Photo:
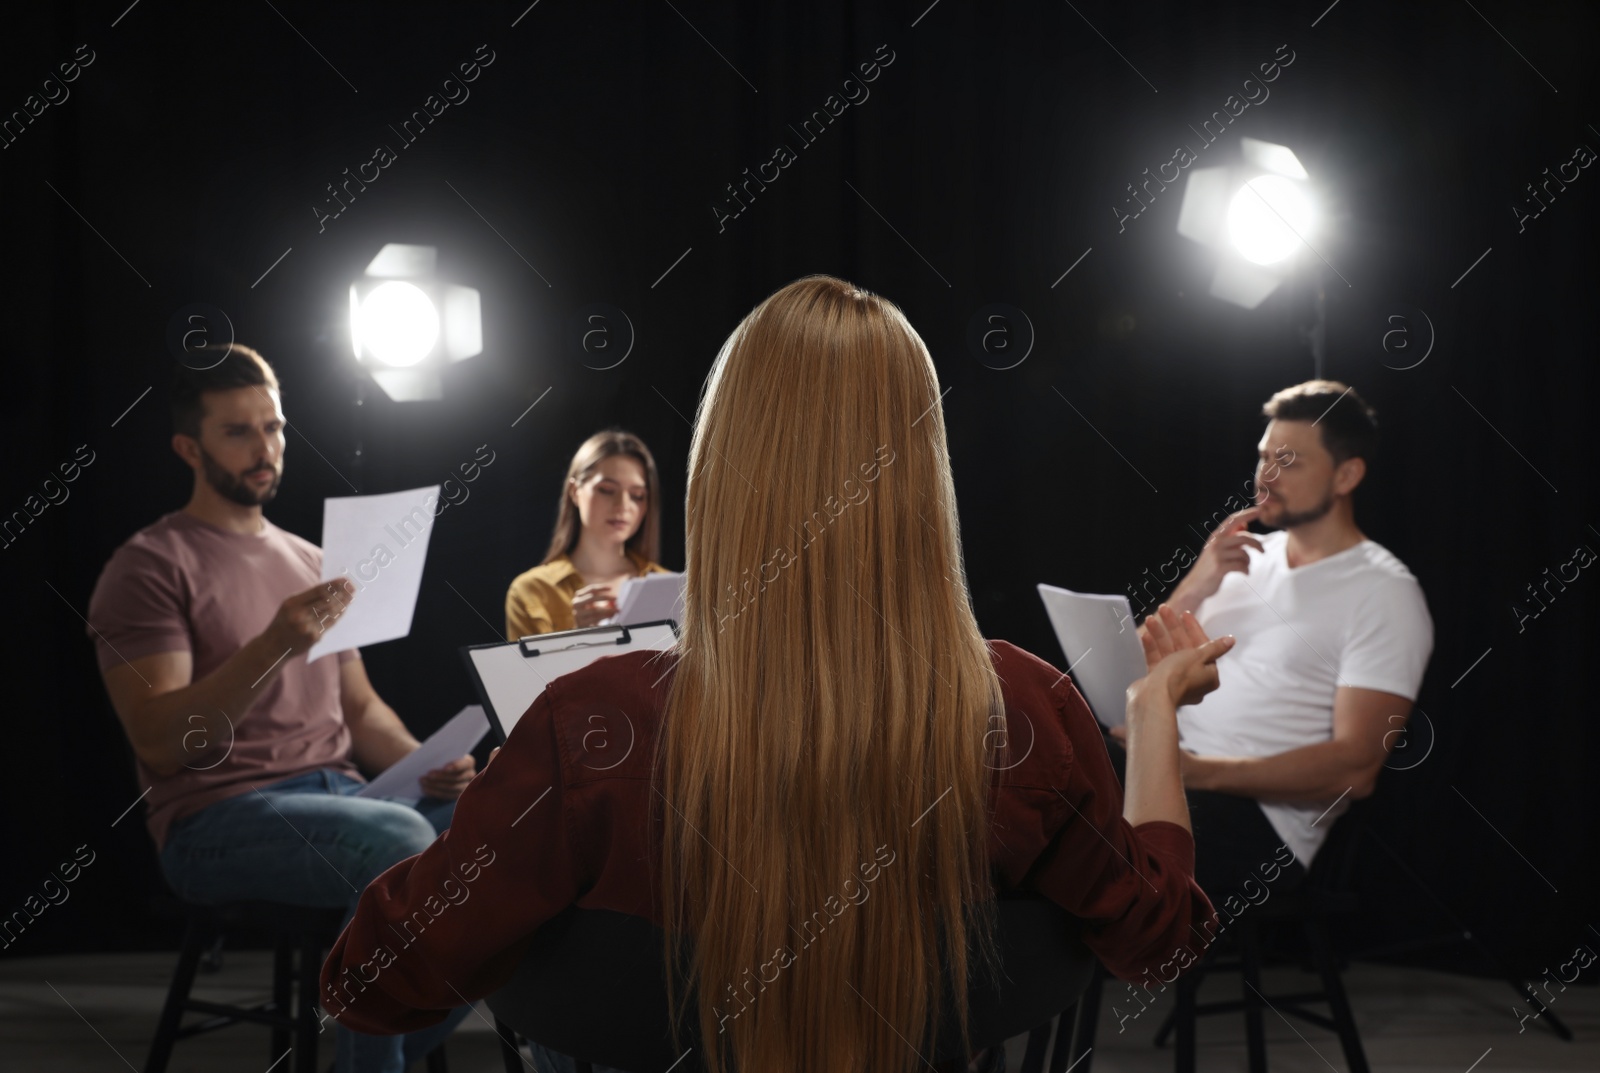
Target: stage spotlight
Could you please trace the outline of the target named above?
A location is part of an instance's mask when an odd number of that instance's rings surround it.
[[[444,364],[474,356],[483,350],[479,291],[439,280],[436,275],[437,251],[435,247],[387,243],[367,267],[364,277],[350,286],[351,341],[357,361],[370,366],[372,379],[395,401],[431,400],[443,397],[439,369]]]
[[[437,343],[439,331],[439,317],[432,301],[424,291],[409,282],[391,281],[378,285],[362,300],[357,315],[357,338],[363,341],[368,351],[377,361],[389,366],[401,368],[413,366],[424,359]]]
[[[1218,258],[1210,293],[1216,297],[1253,310],[1287,278],[1301,249],[1306,249],[1316,225],[1316,214],[1308,186],[1309,176],[1291,148],[1244,137],[1240,142],[1242,161],[1239,165],[1196,169],[1188,175],[1178,221],[1179,234],[1217,250]]]
[[[1294,254],[1302,242],[1301,237],[1311,224],[1311,205],[1294,183],[1278,175],[1264,175],[1248,181],[1233,198],[1228,215],[1230,237],[1238,250],[1248,261],[1263,265],[1275,263]]]

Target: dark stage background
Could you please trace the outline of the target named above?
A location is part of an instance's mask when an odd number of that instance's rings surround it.
[[[291,430],[275,523],[318,541],[323,498],[436,483],[487,444],[496,459],[437,522],[412,636],[364,651],[373,680],[420,737],[472,698],[456,646],[498,639],[506,583],[543,554],[569,454],[590,432],[615,423],[643,435],[663,467],[663,563],[681,569],[683,474],[696,398],[719,343],[754,302],[803,273],[837,273],[897,301],[928,342],[939,366],[976,607],[983,630],[1063,663],[1034,585],[1120,593],[1158,573],[1251,476],[1262,400],[1309,375],[1310,276],[1248,312],[1207,297],[1212,255],[1176,235],[1179,185],[1119,227],[1115,206],[1274,54],[1293,58],[1201,161],[1233,161],[1241,135],[1292,145],[1323,194],[1329,376],[1353,382],[1380,411],[1384,452],[1357,497],[1357,521],[1421,579],[1438,632],[1412,733],[1373,800],[1373,829],[1396,856],[1364,854],[1358,945],[1381,946],[1449,931],[1452,914],[1529,975],[1598,940],[1594,671],[1598,577],[1574,553],[1600,547],[1592,436],[1598,172],[1583,170],[1538,216],[1518,220],[1528,184],[1599,142],[1593,9],[1581,4],[1233,4],[1067,2],[862,4],[590,3],[212,5],[111,0],[11,12],[0,52],[0,114],[23,109],[64,63],[81,64],[65,98],[0,138],[7,320],[0,511],[9,517],[84,445],[94,462],[0,551],[6,609],[5,915],[82,845],[95,861],[8,952],[146,948],[174,939],[149,908],[160,881],[139,808],[129,752],[103,693],[81,616],[102,563],[129,534],[186,501],[190,475],[167,447],[168,322],[189,303],[214,304],[279,368]],[[444,273],[483,292],[485,352],[451,369],[443,403],[395,405],[361,381],[347,346],[347,285],[386,241],[436,244]],[[329,191],[476,54],[480,73],[424,133],[319,230]],[[969,323],[990,302],[1023,310],[1037,338],[1021,366],[996,371],[968,346]],[[576,311],[598,301],[624,311],[637,337],[626,362],[597,372],[570,339]],[[815,142],[801,149],[795,127],[876,57],[880,74]],[[713,209],[782,144],[799,157],[730,220]],[[1424,964],[1487,972],[1469,948],[1415,952]]]

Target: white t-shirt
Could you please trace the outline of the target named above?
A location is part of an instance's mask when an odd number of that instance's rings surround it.
[[[1291,570],[1286,561],[1287,530],[1261,535],[1262,552],[1248,547],[1249,572],[1228,572],[1216,593],[1203,601],[1195,614],[1209,637],[1234,634],[1236,645],[1219,661],[1220,687],[1197,704],[1178,709],[1181,747],[1200,755],[1267,756],[1331,739],[1335,690],[1344,686],[1381,691],[1415,701],[1433,645],[1433,624],[1419,583],[1396,557],[1372,539]],[[1335,799],[1307,803],[1258,802],[1273,827],[1303,865],[1308,868],[1334,819],[1350,806],[1348,795],[1330,812]]]

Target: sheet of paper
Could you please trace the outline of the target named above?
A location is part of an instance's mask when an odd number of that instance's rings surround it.
[[[381,773],[358,792],[356,796],[399,799],[415,802],[425,796],[419,781],[421,776],[470,752],[489,730],[489,722],[481,705],[471,705],[464,708],[425,740],[420,747]]]
[[[347,576],[354,584],[357,592],[341,617],[307,652],[308,663],[328,653],[408,636],[420,587],[440,486],[434,485],[394,493],[326,499],[324,506],[322,580]]]
[[[684,587],[684,575],[680,573],[653,573],[641,578],[629,578],[624,580],[618,594],[618,610],[616,614],[602,621],[602,625],[632,625],[640,623],[667,620],[681,623],[683,617]]]
[[[1038,589],[1064,654],[1074,682],[1100,723],[1108,727],[1123,725],[1126,715],[1125,689],[1148,671],[1129,601],[1122,595],[1084,594],[1040,583]]]

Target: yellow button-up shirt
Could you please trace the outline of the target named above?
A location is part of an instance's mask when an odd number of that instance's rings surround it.
[[[563,555],[545,564],[533,568],[516,577],[508,589],[505,608],[507,640],[514,641],[524,636],[577,629],[573,609],[573,598],[585,583],[580,573],[567,556]],[[628,557],[635,567],[635,576],[671,571],[630,551]]]

